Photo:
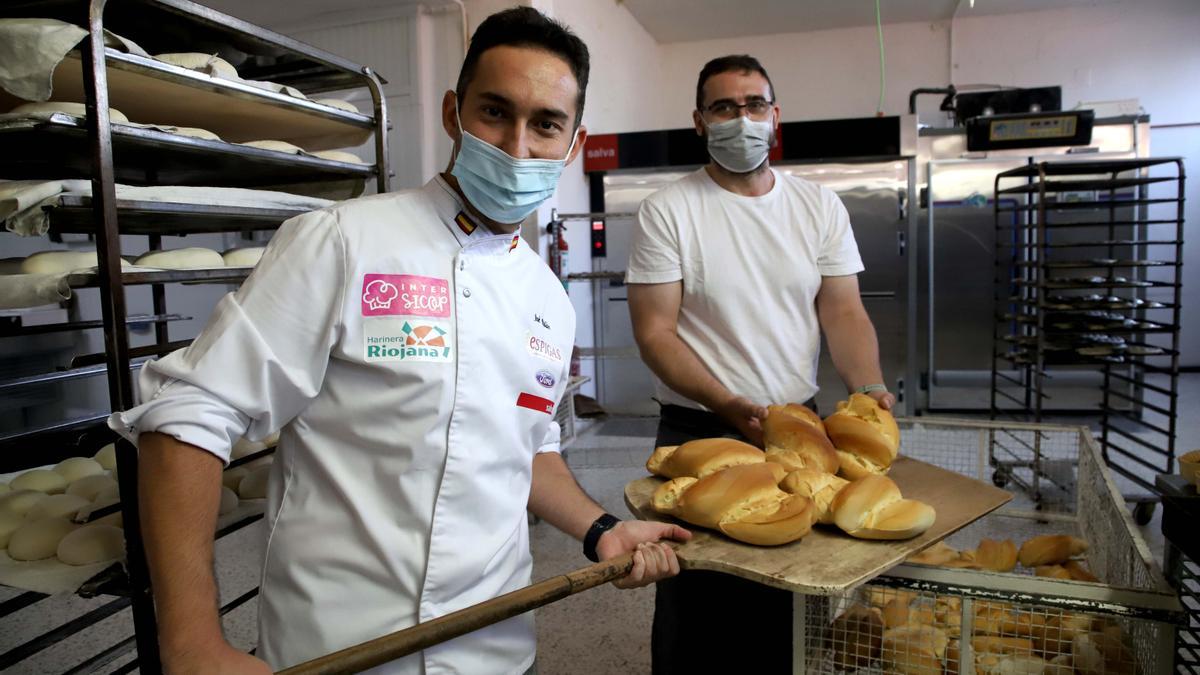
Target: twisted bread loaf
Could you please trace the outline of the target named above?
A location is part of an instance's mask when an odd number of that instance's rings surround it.
[[[767,461],[777,462],[789,471],[801,469],[812,468],[829,473],[836,473],[841,463],[833,445],[829,440],[819,417],[806,406],[795,404],[768,407],[769,414],[763,423],[763,430]]]
[[[696,525],[718,530],[736,540],[759,545],[780,545],[799,539],[810,531],[816,513],[811,499],[781,491],[778,486],[785,475],[784,469],[776,463],[762,462],[735,466],[709,474],[702,478],[682,477],[671,480],[658,487],[650,502],[656,511],[672,515]]]
[[[924,532],[934,524],[936,513],[932,507],[922,502],[903,498],[896,483],[885,476],[869,475],[842,488],[833,500],[832,509],[835,524],[849,535],[864,539],[895,540],[912,538]]]
[[[762,463],[765,459],[763,451],[751,445],[734,439],[724,438],[708,438],[689,441],[677,446],[663,446],[656,448],[646,463],[647,470],[654,474],[670,479],[684,477],[701,478],[717,471],[736,465]]]
[[[881,408],[872,397],[862,394],[852,394],[849,399],[838,403],[836,411],[824,420],[825,428],[836,449],[840,462],[841,476],[853,480],[869,475],[886,473],[898,454],[900,437],[898,427],[891,413]]]
[[[834,524],[832,504],[835,497],[849,482],[832,474],[813,468],[807,468],[789,472],[780,485],[785,492],[801,495],[813,500],[816,511],[816,522],[828,525]]]

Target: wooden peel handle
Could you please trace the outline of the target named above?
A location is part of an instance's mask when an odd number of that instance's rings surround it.
[[[279,671],[280,675],[319,675],[360,672],[408,655],[611,581],[627,576],[633,567],[632,554],[627,554],[558,576],[388,635]]]

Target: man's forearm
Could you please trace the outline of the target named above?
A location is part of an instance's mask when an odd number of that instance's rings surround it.
[[[193,651],[222,640],[213,570],[213,543],[220,499],[222,462],[208,452],[159,433],[144,433],[139,438],[139,496],[140,520],[155,602],[160,644],[165,660],[173,653]]]
[[[658,377],[670,388],[683,396],[712,410],[718,410],[733,397],[732,393],[714,377],[691,348],[674,333],[661,331],[638,342],[642,359]]]
[[[849,391],[871,384],[883,384],[884,382],[879,360],[879,348],[877,335],[873,325],[865,312],[847,311],[825,319],[823,326],[829,351],[836,369]]]
[[[550,524],[577,539],[582,540],[592,522],[604,513],[604,509],[586,494],[577,482],[560,454],[551,452],[537,454],[533,461],[532,483],[528,506],[530,511]]]

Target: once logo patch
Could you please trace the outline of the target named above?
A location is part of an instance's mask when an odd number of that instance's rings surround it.
[[[377,316],[396,315],[441,318],[450,317],[450,297],[448,281],[444,279],[414,275],[366,274],[363,279],[362,294],[362,316]]]
[[[452,361],[452,338],[448,324],[442,322],[414,320],[410,321],[383,320],[364,323],[364,359],[369,362],[407,361],[448,363]]]
[[[555,363],[561,363],[563,358],[561,350],[549,342],[527,332],[526,343],[527,348],[531,354]]]
[[[554,375],[549,370],[539,370],[535,375],[535,379],[540,386],[547,388],[553,388],[556,382]]]

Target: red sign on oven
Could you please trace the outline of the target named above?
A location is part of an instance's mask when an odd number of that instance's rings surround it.
[[[601,134],[588,137],[584,150],[584,172],[605,171],[619,169],[618,148],[618,134]]]

